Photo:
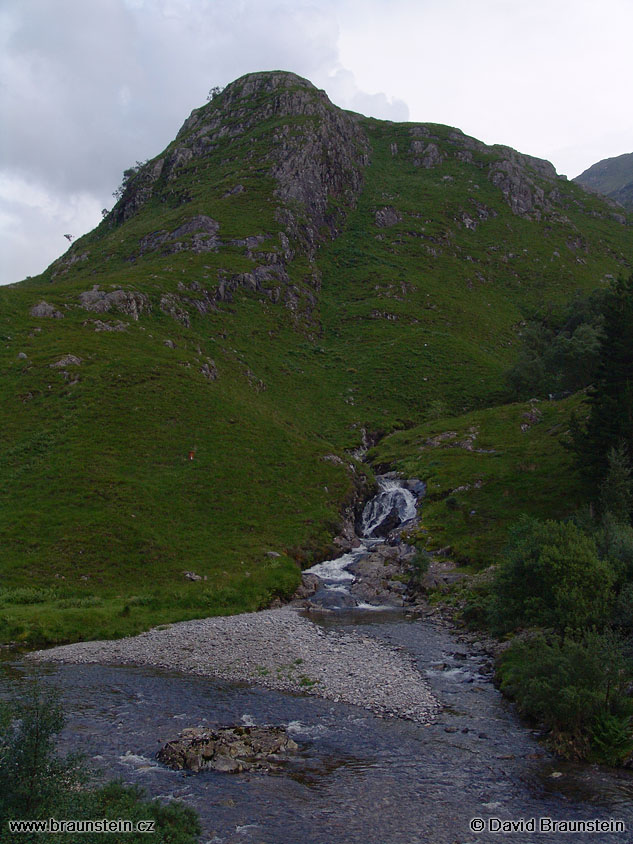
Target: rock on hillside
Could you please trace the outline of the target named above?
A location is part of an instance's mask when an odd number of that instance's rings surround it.
[[[207,105],[193,111],[182,127],[167,154],[140,166],[126,184],[122,198],[112,215],[117,224],[131,218],[154,196],[162,198],[179,176],[183,168],[204,160],[223,139],[239,139],[270,122],[277,124],[269,136],[269,147],[258,161],[258,168],[264,164],[277,183],[275,194],[285,205],[277,214],[288,236],[299,239],[311,256],[326,230],[330,237],[337,236],[338,215],[330,207],[330,200],[337,199],[346,207],[353,207],[362,185],[363,168],[369,163],[369,144],[356,116],[334,107],[325,93],[295,74],[277,72],[248,74],[229,85]],[[289,117],[306,117],[305,121],[292,125],[282,122]]]

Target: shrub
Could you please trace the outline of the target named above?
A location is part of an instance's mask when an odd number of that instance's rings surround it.
[[[46,588],[39,588],[28,586],[9,589],[4,589],[0,590],[0,603],[5,604],[26,605],[30,604],[43,603],[53,600],[56,596],[53,590]]]
[[[595,539],[599,556],[603,559],[608,560],[619,582],[625,583],[633,580],[633,527],[614,518],[610,513],[606,513],[602,518],[600,525],[595,534]]]
[[[627,524],[630,518],[632,505],[633,485],[631,478],[631,469],[626,444],[621,440],[617,445],[609,449],[607,457],[607,472],[599,488],[599,497],[601,512],[611,514],[612,518],[621,523]]]
[[[608,562],[600,559],[593,539],[583,534],[575,524],[551,521],[543,522],[524,517],[510,533],[510,540],[493,586],[494,598],[491,611],[491,626],[498,632],[506,632],[522,626],[540,626],[564,632],[566,628],[578,629],[603,625],[608,618],[614,598],[614,573]]]
[[[415,590],[420,590],[423,579],[429,568],[430,562],[430,555],[424,550],[416,549],[416,552],[410,563],[410,573],[409,588]]]
[[[77,755],[60,756],[56,753],[54,737],[63,727],[63,714],[56,695],[43,689],[35,682],[25,698],[0,705],[0,844],[13,844],[15,837],[9,832],[7,821],[14,819],[72,819],[125,818],[133,821],[154,819],[155,834],[131,833],[124,836],[126,844],[144,844],[150,836],[153,844],[195,844],[200,828],[196,813],[179,803],[163,804],[145,799],[140,789],[111,783],[97,787],[89,787],[91,777]],[[33,833],[20,835],[20,841],[44,844],[77,841],[75,834]],[[103,844],[103,833],[80,834],[82,844]]]
[[[12,710],[3,706],[0,723],[0,828],[4,827],[8,818],[34,818],[43,817],[49,807],[55,806],[57,811],[66,805],[68,795],[77,789],[82,779],[82,774],[77,757],[59,757],[54,752],[54,735],[61,730],[63,723],[62,710],[55,696],[51,694],[45,695],[36,683],[25,699]]]
[[[597,761],[615,764],[623,760],[633,750],[633,737],[629,721],[633,713],[633,700],[626,694],[631,674],[618,639],[610,632],[602,634],[591,631],[578,638],[538,635],[526,641],[515,641],[501,658],[499,668],[502,690],[515,700],[522,713],[552,730],[552,738],[558,749],[567,748],[567,755],[590,756]]]

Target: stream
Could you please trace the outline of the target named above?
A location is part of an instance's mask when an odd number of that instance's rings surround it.
[[[108,776],[144,786],[152,796],[182,799],[199,811],[204,831],[200,841],[208,844],[466,844],[499,840],[502,833],[470,831],[470,818],[529,819],[545,817],[569,821],[615,819],[633,831],[633,773],[558,761],[538,743],[537,735],[519,721],[513,709],[493,686],[486,655],[470,647],[462,638],[430,617],[415,616],[402,609],[371,608],[344,597],[353,579],[345,567],[384,538],[385,518],[405,523],[415,515],[416,493],[390,480],[364,512],[362,544],[344,557],[313,567],[330,608],[332,593],[338,594],[337,611],[311,613],[310,618],[321,626],[356,631],[410,653],[444,708],[433,724],[423,724],[396,718],[381,718],[359,707],[318,698],[171,672],[125,666],[34,664],[12,657],[0,662],[0,696],[10,688],[24,689],[36,674],[61,690],[68,721],[59,741],[63,750],[81,750]],[[211,771],[195,774],[168,770],[154,759],[159,748],[189,725],[284,724],[300,747],[296,757],[279,772],[229,775]],[[508,832],[501,839],[508,842],[631,842],[631,832],[587,833]]]

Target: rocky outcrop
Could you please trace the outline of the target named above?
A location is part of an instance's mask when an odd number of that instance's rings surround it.
[[[48,318],[61,319],[64,315],[57,308],[43,300],[41,302],[31,308],[30,311],[31,316],[39,318]]]
[[[402,214],[392,207],[384,207],[384,208],[377,210],[375,214],[375,223],[377,227],[382,228],[393,226],[402,221]]]
[[[415,551],[395,546],[379,546],[371,553],[351,564],[348,570],[356,577],[350,588],[350,593],[357,601],[378,606],[405,606],[409,564]]]
[[[200,371],[208,380],[213,381],[217,380],[218,376],[217,369],[215,363],[212,358],[207,358],[206,362],[201,365]]]
[[[186,327],[190,327],[190,322],[189,313],[181,306],[179,297],[173,294],[162,294],[159,305],[161,311]]]
[[[319,577],[313,574],[304,572],[302,575],[302,582],[296,591],[293,596],[293,600],[301,600],[309,598],[320,588],[321,582]]]
[[[157,757],[160,762],[176,770],[189,770],[196,773],[205,770],[213,770],[226,773],[239,773],[253,770],[267,772],[277,769],[298,750],[298,745],[288,735],[284,727],[272,726],[236,726],[212,729],[199,727],[185,729],[177,739],[170,741],[158,752]]]
[[[196,215],[171,232],[162,230],[150,233],[142,238],[139,243],[139,254],[142,255],[148,252],[160,250],[161,254],[170,254],[182,251],[190,251],[196,254],[215,251],[222,245],[218,235],[220,224],[213,219],[205,215]]]
[[[89,258],[89,252],[80,252],[72,246],[67,253],[51,265],[51,268],[54,268],[50,278],[53,280],[58,276],[67,273],[70,268],[79,263],[87,262]]]
[[[129,327],[129,323],[126,323],[119,320],[115,322],[106,322],[99,320],[87,320],[81,324],[85,327],[91,326],[95,332],[119,332],[124,331]]]
[[[100,313],[104,313],[114,309],[126,314],[136,321],[138,320],[140,315],[151,311],[151,306],[147,295],[134,291],[126,291],[120,288],[107,293],[99,289],[99,285],[94,285],[93,289],[82,293],[79,297],[80,305],[86,310]]]
[[[558,178],[555,169],[550,162],[530,156],[523,155],[510,148],[502,148],[504,153],[503,158],[490,165],[488,177],[492,184],[500,189],[514,214],[525,217],[539,219],[542,213],[549,213],[553,211],[553,207],[542,186],[538,182],[543,180],[552,182]]]
[[[442,162],[444,158],[437,145],[433,143],[426,144],[419,140],[414,140],[411,144],[411,152],[413,156],[413,162],[414,166],[429,169],[439,166]]]
[[[165,155],[126,171],[120,199],[110,215],[111,223],[120,224],[138,212],[156,192],[173,204],[189,201],[187,195],[175,196],[173,183],[185,167],[194,166],[226,139],[238,139],[272,118],[278,122],[270,131],[266,160],[277,185],[275,193],[282,203],[277,218],[288,236],[311,254],[326,232],[335,237],[345,207],[353,207],[361,190],[363,169],[369,161],[369,143],[356,117],[333,106],[325,93],[317,89],[308,81],[289,72],[248,74],[229,85],[207,105],[193,111],[178,133],[175,144]],[[160,231],[146,236],[141,243],[141,251],[159,248],[175,251],[183,232]],[[197,251],[209,251],[218,248],[217,231],[207,230],[205,235],[195,234],[189,247]],[[238,184],[221,195],[229,198],[243,191],[245,186]],[[336,200],[337,212],[332,209],[332,200]]]
[[[52,368],[58,368],[62,369],[68,366],[78,366],[82,364],[82,359],[75,355],[69,354],[63,357],[57,361],[49,365]]]

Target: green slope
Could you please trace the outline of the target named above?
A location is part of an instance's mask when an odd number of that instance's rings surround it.
[[[598,198],[557,176],[549,164],[502,147],[488,147],[445,126],[385,123],[342,112],[309,83],[289,73],[244,76],[188,119],[174,142],[162,154],[129,172],[119,201],[102,223],[39,277],[0,290],[1,384],[0,635],[53,639],[121,633],[177,618],[255,608],[292,591],[300,577],[300,566],[328,553],[342,516],[364,482],[364,471],[346,453],[361,441],[362,428],[376,435],[420,424],[434,402],[455,413],[497,404],[502,397],[503,373],[515,355],[521,321],[533,306],[605,283],[633,258],[630,226]],[[183,572],[194,572],[203,579],[190,582]]]
[[[417,541],[429,550],[450,547],[450,554],[458,561],[482,566],[494,563],[507,541],[507,530],[524,512],[541,519],[567,517],[583,500],[583,486],[570,453],[563,444],[569,439],[569,421],[573,411],[582,419],[584,412],[581,394],[559,401],[515,403],[431,421],[391,435],[370,451],[368,457],[375,465],[394,467],[406,475],[419,477],[428,484]]]

